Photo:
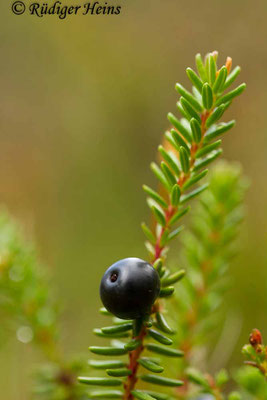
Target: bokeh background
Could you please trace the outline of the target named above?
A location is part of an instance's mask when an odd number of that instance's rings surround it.
[[[148,165],[155,156],[155,150],[167,125],[166,117],[167,111],[175,111],[176,93],[173,86],[176,81],[188,86],[185,69],[189,65],[193,65],[195,53],[219,50],[221,63],[230,54],[235,64],[242,65],[242,74],[238,82],[247,81],[247,91],[233,105],[228,112],[228,119],[237,118],[237,126],[224,140],[224,157],[241,162],[251,184],[247,199],[247,216],[242,235],[242,253],[232,266],[232,275],[236,282],[225,298],[225,305],[238,314],[242,322],[242,330],[232,357],[227,361],[230,368],[242,362],[240,349],[252,327],[259,327],[267,336],[267,261],[266,243],[267,213],[267,135],[266,112],[267,75],[266,26],[267,6],[266,0],[209,0],[201,2],[190,0],[113,0],[123,6],[120,16],[102,16],[70,17],[63,21],[53,16],[41,18],[11,15],[10,0],[0,3],[0,47],[1,51],[0,76],[0,200],[23,223],[27,237],[35,237],[42,260],[48,265],[57,294],[64,306],[62,321],[62,339],[66,354],[83,353],[92,340],[90,329],[98,324],[98,283],[105,268],[115,260],[128,256],[145,256],[140,221],[146,219],[148,214],[141,187],[142,182],[154,184]],[[0,354],[0,394],[4,400],[23,400],[29,397],[32,365],[42,360],[37,352],[11,338]]]

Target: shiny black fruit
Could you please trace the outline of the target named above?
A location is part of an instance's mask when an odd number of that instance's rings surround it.
[[[143,316],[149,313],[154,302],[159,294],[160,288],[160,279],[157,271],[147,262],[137,258],[126,258],[117,262],[108,268],[101,281],[100,290],[101,299],[106,309],[119,318],[124,319],[135,319]]]

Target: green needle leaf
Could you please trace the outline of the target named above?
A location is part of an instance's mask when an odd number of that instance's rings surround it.
[[[156,318],[159,329],[160,329],[164,332],[169,334],[173,334],[174,333],[173,329],[169,326],[165,318],[162,313],[157,312],[156,314]]]
[[[104,347],[92,346],[88,348],[92,353],[100,355],[108,355],[112,356],[123,355],[127,353],[127,351],[125,348],[115,347]]]
[[[168,395],[163,393],[159,393],[152,391],[145,391],[145,393],[146,393],[153,397],[157,400],[171,400],[171,397]]]
[[[181,146],[179,152],[180,156],[180,160],[182,169],[186,174],[189,171],[190,167],[190,163],[188,154],[185,148]]]
[[[175,86],[176,89],[182,97],[184,97],[192,106],[196,111],[200,112],[202,111],[202,107],[191,93],[186,90],[181,84],[177,83]]]
[[[146,185],[143,185],[143,190],[154,200],[160,205],[167,210],[168,206],[165,200],[156,192],[152,189]]]
[[[220,119],[223,114],[225,110],[225,104],[222,104],[215,108],[211,115],[207,118],[206,122],[206,126],[209,127]]]
[[[196,56],[195,60],[196,62],[196,66],[199,74],[203,82],[207,82],[207,77],[204,65],[202,59],[201,55],[198,53]]]
[[[224,85],[223,90],[226,90],[235,80],[239,74],[241,70],[242,69],[238,66],[233,69],[233,70],[228,76],[226,80]]]
[[[144,222],[141,225],[143,231],[148,240],[153,244],[157,243],[156,242],[156,239],[153,233],[152,232]]]
[[[194,167],[194,171],[197,171],[205,167],[212,162],[218,157],[222,154],[222,150],[220,149],[218,150],[216,150],[209,155],[205,159],[201,160],[197,160]]]
[[[201,141],[202,137],[201,125],[200,124],[197,119],[193,118],[190,120],[190,124],[193,137],[195,143],[199,143]]]
[[[213,87],[213,91],[216,95],[219,91],[220,93],[223,89],[224,84],[227,77],[227,69],[224,65],[220,70]]]
[[[202,91],[202,97],[203,105],[205,109],[209,110],[212,108],[213,104],[213,92],[211,86],[207,83],[206,82],[203,86]]]
[[[125,367],[125,363],[119,360],[104,360],[106,361],[98,360],[89,360],[89,362],[88,362],[91,367],[97,369],[106,369],[117,368],[121,368]]]
[[[123,397],[123,392],[115,390],[110,390],[108,391],[95,391],[91,392],[88,394],[87,395],[89,399],[98,399],[96,398],[105,399],[118,399]]]
[[[157,221],[160,225],[165,226],[166,224],[166,220],[164,215],[163,212],[162,212],[156,207],[152,206],[152,210],[154,215],[155,215]]]
[[[157,178],[168,191],[169,189],[169,184],[163,173],[156,163],[152,162],[151,165],[151,169],[153,173],[154,173]]]
[[[124,338],[128,337],[128,334],[126,333],[121,333],[107,334],[101,331],[103,330],[99,329],[94,329],[93,332],[95,335],[100,337],[107,338]]]
[[[175,288],[173,287],[165,287],[167,288],[163,288],[160,290],[159,297],[161,298],[166,297],[170,297],[174,292]]]
[[[214,57],[212,53],[211,52],[207,59],[208,75],[210,84],[213,86],[214,83],[216,78],[216,70],[217,70],[215,61]]]
[[[171,187],[176,184],[176,179],[175,177],[168,166],[163,160],[161,163],[161,168],[163,172]]]
[[[146,345],[146,347],[147,349],[152,352],[170,357],[181,357],[184,355],[183,351],[175,349],[171,349],[164,346],[162,346],[155,344],[150,344],[150,343]]]
[[[180,185],[175,184],[172,189],[171,196],[171,202],[173,206],[177,206],[179,203],[180,198],[181,194],[181,190],[179,186]]]
[[[171,219],[170,218],[169,224],[170,226],[174,224],[175,223],[186,214],[187,214],[190,209],[190,206],[187,207],[175,213]]]
[[[189,188],[199,181],[204,177],[205,177],[208,172],[208,169],[207,169],[205,170],[204,170],[198,174],[192,174],[191,178],[186,181],[183,186],[184,191],[185,190]]]
[[[160,343],[165,345],[169,345],[173,344],[173,340],[165,336],[153,329],[149,329],[148,332],[149,336],[150,336],[154,339]]]
[[[233,120],[227,123],[222,123],[218,125],[213,126],[207,131],[205,136],[204,139],[204,144],[209,142],[214,139],[226,132],[230,130],[235,125],[235,121]]]
[[[99,312],[103,315],[110,316],[112,316],[112,312],[111,314],[105,307],[101,307],[103,308],[100,308]]]
[[[164,371],[164,368],[161,366],[152,361],[148,358],[142,358],[138,360],[138,363],[144,367],[146,369],[152,372],[156,373],[160,373]]]
[[[186,140],[190,143],[192,142],[191,134],[190,133],[183,125],[172,113],[168,113],[168,119],[173,126],[181,133]]]
[[[161,144],[158,148],[159,151],[164,159],[176,175],[178,176],[180,175],[180,171],[178,163],[178,160],[173,157],[175,156],[166,151],[162,145]]]
[[[162,279],[161,283],[161,287],[165,287],[173,284],[178,282],[179,281],[184,277],[186,273],[185,270],[180,270],[170,275],[163,279]]]
[[[218,106],[223,103],[225,103],[231,100],[242,93],[245,89],[246,88],[246,84],[244,83],[240,85],[235,89],[229,92],[223,96],[218,98],[215,104]]]
[[[204,146],[196,152],[196,158],[198,158],[202,157],[206,155],[212,151],[216,149],[221,146],[222,141],[220,140],[217,141],[211,144]]]
[[[103,386],[118,386],[122,385],[122,381],[118,379],[107,378],[91,377],[78,377],[78,381],[81,383],[88,384],[86,385]]]
[[[181,196],[181,198],[180,203],[182,204],[194,198],[207,189],[209,185],[208,184],[204,184],[193,191],[185,195]]]
[[[179,227],[174,230],[168,235],[168,239],[169,241],[173,239],[181,233],[184,228],[184,226],[181,226]]]
[[[129,369],[125,368],[121,368],[119,369],[107,369],[106,371],[107,375],[114,377],[121,377],[128,376],[132,374],[132,371]]]
[[[189,117],[188,119],[191,120],[191,118],[194,118],[199,121],[200,124],[201,122],[201,120],[198,114],[188,101],[183,97],[181,97],[180,101],[183,108]]]
[[[124,347],[127,351],[132,351],[139,347],[141,345],[141,341],[138,339],[132,339],[131,341],[127,343]]]
[[[190,150],[187,144],[180,134],[176,131],[173,129],[171,129],[171,134],[172,138],[176,145],[175,147],[179,152],[179,150],[181,146],[185,148],[188,154],[190,154]]]
[[[202,89],[203,83],[199,77],[198,76],[193,69],[189,68],[187,68],[186,71],[189,78],[192,83],[196,88],[200,94],[202,93]]]
[[[101,328],[102,332],[106,334],[113,334],[117,333],[126,332],[132,329],[132,327],[133,327],[131,323],[127,323],[125,324],[117,325],[105,327]]]
[[[145,374],[147,375],[141,375],[140,378],[145,382],[163,386],[176,387],[182,386],[184,384],[183,381],[167,378],[155,375],[149,374]]]
[[[154,400],[154,398],[145,392],[138,390],[134,390],[132,391],[131,392],[131,393],[136,399],[141,400]]]

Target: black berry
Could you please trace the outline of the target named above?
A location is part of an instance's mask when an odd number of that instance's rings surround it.
[[[149,313],[154,302],[159,294],[160,288],[160,279],[157,271],[147,262],[137,258],[126,258],[117,262],[108,268],[101,281],[100,290],[101,299],[106,309],[119,318],[124,319],[135,319],[143,316]]]

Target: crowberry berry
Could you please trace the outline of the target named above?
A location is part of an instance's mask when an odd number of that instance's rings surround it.
[[[101,299],[106,309],[119,318],[124,319],[134,319],[139,318],[149,313],[154,302],[159,294],[160,288],[160,279],[158,273],[150,264],[143,260],[136,258],[126,258],[115,263],[107,269],[101,281],[100,290]]]

